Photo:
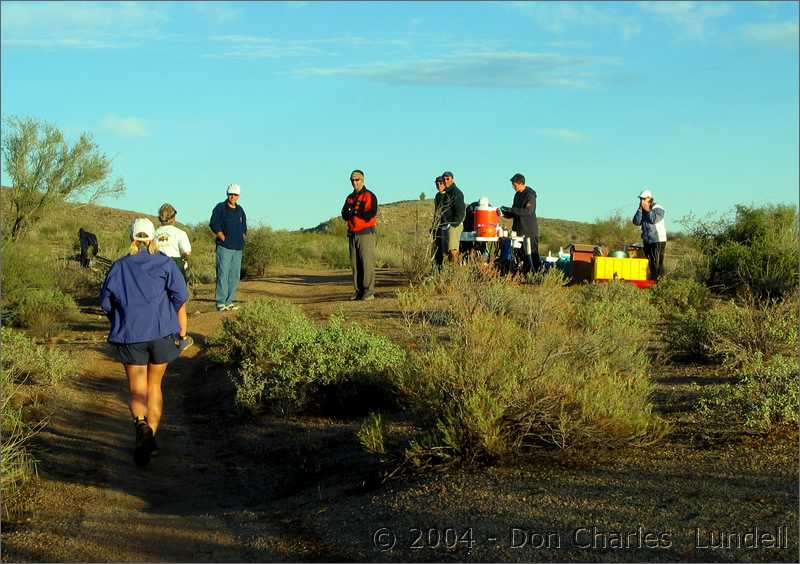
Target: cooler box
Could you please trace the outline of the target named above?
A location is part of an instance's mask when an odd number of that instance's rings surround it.
[[[648,259],[632,258],[622,258],[594,256],[593,271],[593,280],[610,280],[615,278],[625,280],[647,280]]]

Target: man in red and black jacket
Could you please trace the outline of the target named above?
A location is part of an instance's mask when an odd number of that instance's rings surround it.
[[[364,186],[364,173],[360,170],[353,170],[350,175],[350,180],[353,190],[346,198],[341,214],[343,218],[347,223],[349,248],[355,291],[351,300],[372,300],[375,296],[375,252],[376,242],[375,227],[377,223],[378,202],[376,196]]]

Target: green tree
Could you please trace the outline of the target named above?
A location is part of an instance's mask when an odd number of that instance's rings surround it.
[[[425,201],[427,196],[426,197],[426,193],[424,191],[420,193],[419,198],[420,201]]]
[[[122,179],[110,180],[111,162],[92,141],[90,134],[84,132],[72,146],[65,140],[63,132],[53,125],[31,118],[11,117],[5,119],[1,146],[4,166],[12,185],[7,193],[11,204],[7,223],[10,227],[7,235],[13,240],[17,240],[55,205],[66,200],[82,199],[91,203],[104,196],[117,196],[125,191]]]

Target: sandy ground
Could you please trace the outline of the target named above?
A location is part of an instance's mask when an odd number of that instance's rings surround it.
[[[716,379],[688,366],[657,374],[660,407],[677,431],[658,448],[539,456],[491,468],[458,468],[380,483],[380,475],[388,469],[360,448],[354,435],[359,419],[317,417],[235,419],[231,411],[232,390],[224,371],[203,362],[203,343],[226,315],[215,312],[210,286],[199,288],[190,306],[190,331],[198,345],[170,367],[165,384],[165,415],[159,435],[160,455],[144,470],[132,463],[133,428],[127,410],[126,384],[121,366],[112,360],[105,342],[106,323],[94,306],[83,307],[83,319],[57,345],[78,354],[84,371],[56,398],[50,422],[36,440],[40,476],[30,491],[30,512],[2,527],[2,560],[31,562],[172,561],[798,561],[798,434],[790,432],[767,439],[695,428],[689,413],[691,383],[714,385]],[[261,295],[281,296],[300,304],[312,318],[324,319],[337,310],[383,334],[401,336],[402,328],[394,294],[403,281],[391,272],[380,272],[377,301],[351,303],[349,272],[280,270],[262,279],[243,282],[238,297],[246,301]],[[407,426],[399,413],[392,428],[399,437]],[[752,548],[748,532],[757,535],[759,547]]]

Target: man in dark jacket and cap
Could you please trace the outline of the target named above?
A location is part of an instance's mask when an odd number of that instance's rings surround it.
[[[540,258],[538,252],[538,224],[536,214],[536,192],[526,184],[525,178],[521,173],[517,173],[509,179],[516,193],[514,197],[512,207],[501,207],[500,210],[504,217],[513,219],[512,230],[519,236],[524,236],[523,244],[520,250],[522,254],[523,272],[534,272],[540,269]]]
[[[454,182],[454,177],[453,173],[449,171],[444,171],[441,176],[445,182],[445,187],[441,200],[441,213],[440,224],[445,233],[441,236],[446,240],[448,254],[451,262],[457,263],[459,259],[460,236],[463,231],[463,224],[465,217],[465,205],[463,193]]]

